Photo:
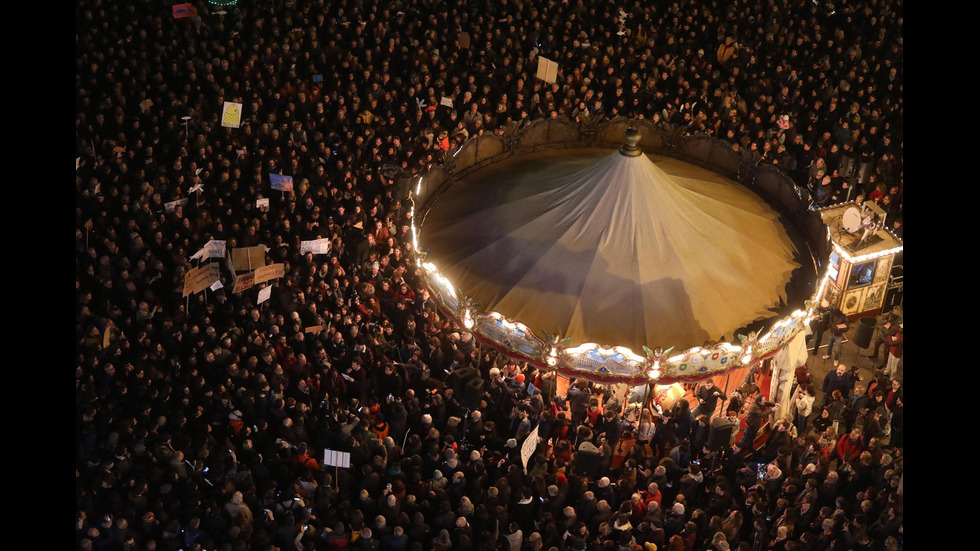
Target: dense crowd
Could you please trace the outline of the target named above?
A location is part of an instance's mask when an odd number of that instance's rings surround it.
[[[396,170],[419,174],[467,139],[545,118],[644,117],[675,133],[710,135],[729,141],[756,165],[773,165],[810,190],[816,205],[859,196],[881,204],[895,233],[903,232],[902,2],[781,0],[720,2],[477,2],[461,5],[433,1],[239,2],[221,16],[202,2],[199,17],[173,20],[169,7],[145,0],[124,3],[84,0],[76,8],[76,541],[79,549],[532,549],[805,550],[902,548],[902,387],[893,365],[866,383],[840,368],[820,383],[799,372],[792,419],[773,419],[769,402],[750,384],[723,398],[699,389],[708,407],[633,408],[582,381],[557,397],[553,375],[515,364],[440,315],[419,280],[410,238],[411,206],[392,176]],[[232,275],[222,266],[223,288],[181,297],[190,257],[212,238],[234,247],[266,245],[268,260],[287,266],[267,302],[257,303],[256,289],[232,294]],[[708,447],[712,419],[744,412],[737,437]],[[242,128],[221,127],[219,120],[225,100],[244,104]],[[534,77],[539,55],[559,62],[559,81],[549,85]],[[536,426],[543,440],[524,471],[520,445]],[[331,239],[329,255],[300,254],[300,240]],[[350,469],[323,466],[324,449],[350,453]],[[269,174],[292,175],[294,192],[269,190]],[[760,441],[755,438],[766,419],[774,429]]]

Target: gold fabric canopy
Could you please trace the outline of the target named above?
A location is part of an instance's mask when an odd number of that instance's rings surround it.
[[[571,337],[570,346],[590,342],[606,346],[690,347],[732,335],[733,330],[773,315],[796,264],[794,247],[773,210],[764,201],[740,185],[698,167],[668,158],[641,155],[632,157],[606,150],[576,149],[515,157],[464,177],[440,197],[425,216],[420,241],[431,262],[463,293],[479,303],[482,311],[497,311],[532,328]]]

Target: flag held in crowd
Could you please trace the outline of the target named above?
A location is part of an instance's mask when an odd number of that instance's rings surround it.
[[[172,7],[173,15],[173,19],[192,18],[198,17],[198,12],[196,7],[190,3],[184,3],[180,4],[174,4]]]
[[[293,180],[292,176],[287,176],[275,174],[269,174],[270,180],[271,188],[282,191],[293,191]]]

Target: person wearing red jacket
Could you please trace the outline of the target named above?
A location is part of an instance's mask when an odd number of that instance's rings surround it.
[[[849,463],[857,460],[864,449],[864,443],[860,429],[855,429],[841,437],[836,446],[836,453],[841,463]]]

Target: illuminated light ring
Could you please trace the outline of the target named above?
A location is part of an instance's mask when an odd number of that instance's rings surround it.
[[[665,364],[659,366],[660,375],[656,384],[672,384],[678,382],[696,382],[708,376],[720,375],[764,360],[774,355],[785,342],[803,330],[812,311],[797,310],[787,317],[776,322],[766,335],[754,343],[757,348],[754,352],[751,345],[740,347],[727,342],[720,342],[710,348],[694,347],[682,353],[666,359]],[[573,348],[562,350],[557,356],[558,363],[553,369],[568,377],[583,377],[595,382],[641,384],[648,382],[652,363],[628,348],[619,346],[606,348],[593,343],[586,343]],[[527,327],[496,312],[485,314],[476,312],[472,333],[480,341],[490,345],[501,353],[527,362],[540,368],[548,368],[549,345],[533,335]],[[424,283],[433,293],[433,297],[445,315],[458,325],[463,325],[466,311],[457,296],[455,288],[449,280],[439,272],[433,263],[420,261]],[[500,340],[492,334],[487,334],[480,329],[502,325],[512,337],[523,336],[526,343],[522,350],[514,346],[507,338]],[[628,362],[609,362],[616,354],[627,358]],[[597,353],[604,362],[588,357]],[[610,369],[610,365],[620,365],[627,369]]]

